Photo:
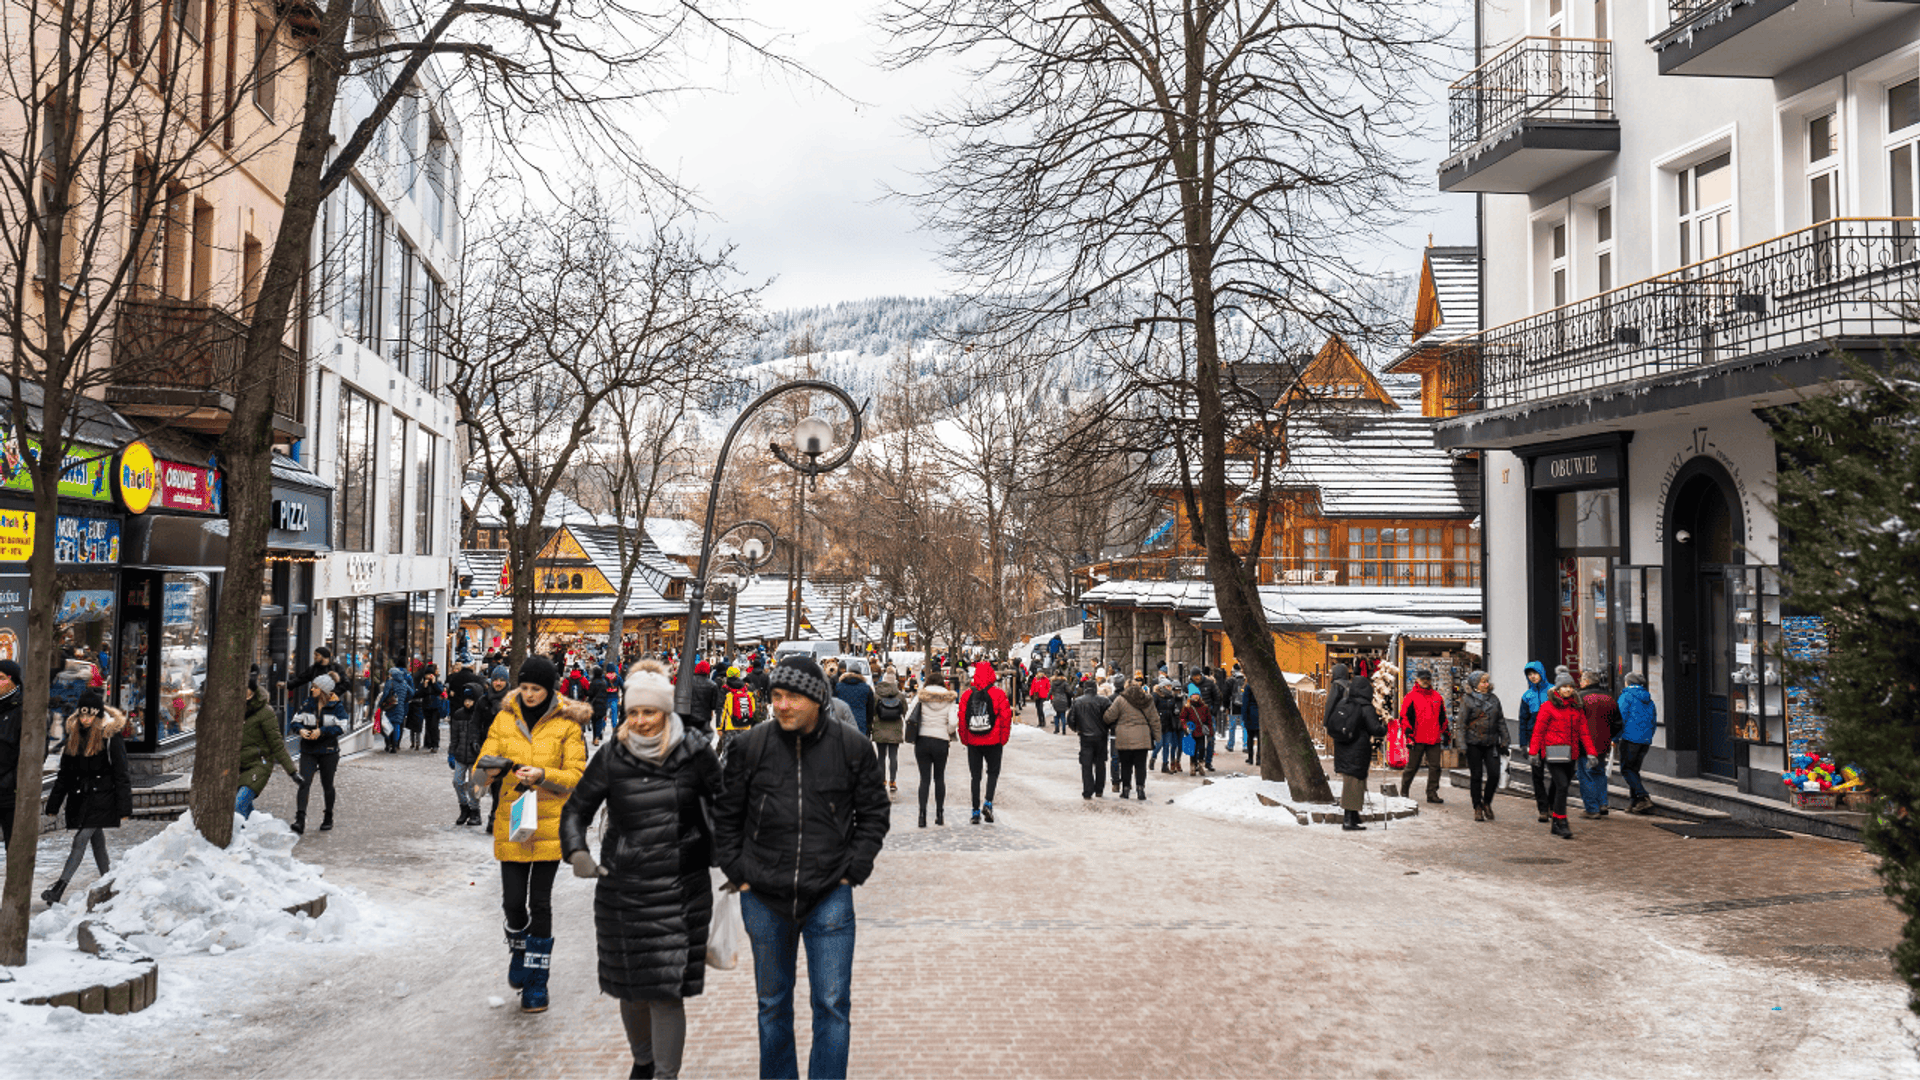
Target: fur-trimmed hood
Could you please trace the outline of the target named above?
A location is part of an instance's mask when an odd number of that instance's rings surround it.
[[[855,683],[864,683],[866,680],[862,674],[856,670],[849,669],[843,672],[839,677],[838,682]]]
[[[95,754],[104,749],[108,740],[124,731],[127,725],[126,713],[111,706],[104,706],[104,717],[94,726],[98,736],[98,746],[92,745],[92,738],[88,739],[89,744],[84,754]],[[84,753],[80,749],[83,734],[92,735],[83,731],[77,711],[65,719],[66,735],[64,753],[71,754]]]
[[[917,696],[919,701],[931,706],[949,705],[957,701],[958,695],[953,691],[945,687],[922,687]]]

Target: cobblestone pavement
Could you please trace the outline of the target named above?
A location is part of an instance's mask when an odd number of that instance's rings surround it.
[[[1357,834],[1211,818],[1166,803],[1200,781],[1153,774],[1147,802],[1081,801],[1072,738],[1022,729],[1007,753],[994,826],[967,825],[965,758],[949,761],[949,826],[914,828],[915,773],[903,769],[890,840],[870,884],[859,891],[852,1070],[858,1076],[1526,1076],[1566,1074],[1705,1076],[1916,1075],[1915,1045],[1885,959],[1898,925],[1858,847],[1828,840],[1685,840],[1636,817],[1576,822],[1574,842],[1551,839],[1526,800],[1500,798],[1497,823],[1475,824],[1461,789],[1414,820]],[[304,837],[298,853],[414,923],[403,944],[351,962],[330,957],[157,1046],[103,1049],[102,1072],[156,1076],[617,1077],[630,1065],[614,1003],[596,992],[589,887],[563,872],[558,884],[552,1012],[522,1016],[504,982],[496,868],[486,838],[448,825],[456,812],[443,758],[407,753],[365,756],[342,765],[340,827]],[[751,970],[708,973],[707,994],[690,1002],[686,1077],[754,1076],[757,1062]],[[293,786],[278,777],[260,805],[290,816]],[[807,1013],[802,990],[798,1024],[805,1062]],[[1251,767],[1221,751],[1221,773]]]

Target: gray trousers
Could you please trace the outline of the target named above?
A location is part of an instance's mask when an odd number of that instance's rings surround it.
[[[1365,778],[1341,773],[1342,785],[1340,797],[1340,808],[1345,811],[1359,811],[1364,809],[1365,786],[1366,782]]]
[[[478,811],[479,799],[473,790],[475,767],[471,764],[463,764],[455,760],[452,783],[462,808]]]
[[[620,1011],[635,1065],[652,1062],[657,1080],[671,1080],[679,1075],[684,1048],[686,1025],[685,1003],[679,999],[665,1000],[620,1000]]]

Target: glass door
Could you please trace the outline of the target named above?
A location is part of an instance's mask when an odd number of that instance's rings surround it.
[[[1732,644],[1729,576],[1738,574],[1740,567],[1702,566],[1700,586],[1696,592],[1699,604],[1698,623],[1703,638],[1700,660],[1695,667],[1702,722],[1701,772],[1729,778],[1736,777],[1730,703]]]

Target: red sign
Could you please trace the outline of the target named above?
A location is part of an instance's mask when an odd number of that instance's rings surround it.
[[[206,467],[165,460],[156,462],[158,481],[155,502],[164,509],[198,513],[215,513],[219,511],[215,493],[219,472]]]

